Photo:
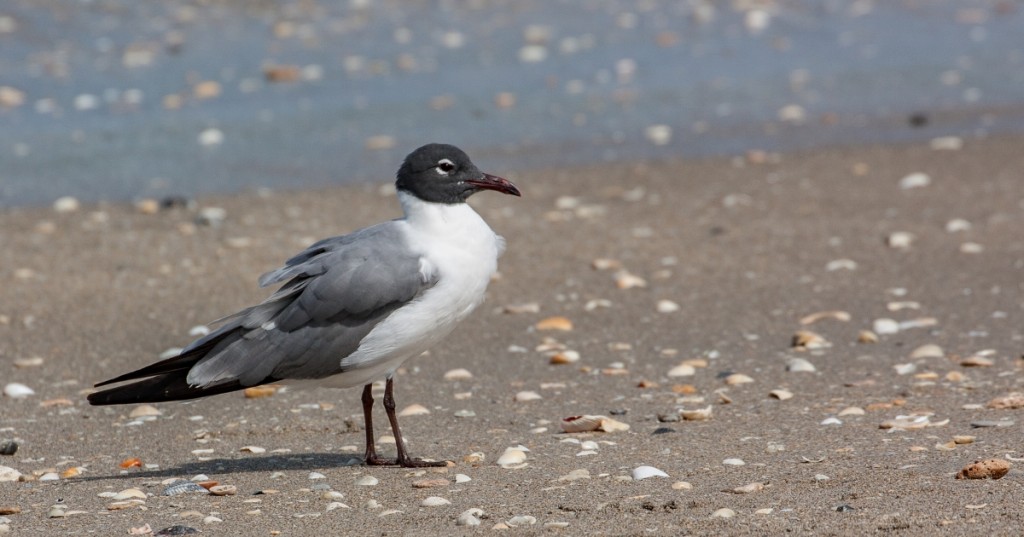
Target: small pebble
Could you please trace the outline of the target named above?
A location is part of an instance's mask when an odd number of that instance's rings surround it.
[[[9,456],[14,455],[17,451],[19,446],[16,440],[4,440],[0,442],[0,455]]]
[[[956,475],[956,479],[990,479],[997,480],[1005,476],[1009,471],[1010,467],[1010,463],[1003,459],[992,458],[994,459],[977,460],[961,469]]]

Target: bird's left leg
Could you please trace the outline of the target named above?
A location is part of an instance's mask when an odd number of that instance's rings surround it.
[[[393,393],[393,378],[387,378],[383,403],[385,409],[393,431],[397,448],[397,464],[403,467],[442,467],[447,466],[447,461],[427,461],[411,458],[407,455],[404,442],[399,427],[395,407],[396,409]]]

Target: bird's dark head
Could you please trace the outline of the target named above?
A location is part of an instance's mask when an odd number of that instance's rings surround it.
[[[451,204],[462,203],[471,195],[482,190],[492,190],[520,197],[520,191],[510,182],[503,178],[481,172],[461,149],[447,144],[428,144],[417,149],[407,156],[397,174],[396,186],[399,191],[405,191],[427,202]]]

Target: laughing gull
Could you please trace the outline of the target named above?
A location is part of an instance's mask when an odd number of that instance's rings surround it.
[[[264,302],[219,320],[222,326],[187,346],[176,356],[100,383],[96,387],[131,380],[144,379],[88,395],[92,405],[129,404],[193,399],[286,380],[320,379],[323,385],[338,387],[363,386],[362,399],[366,437],[365,463],[373,465],[444,466],[445,461],[433,462],[408,457],[398,424],[393,393],[395,371],[408,359],[419,355],[447,335],[481,303],[505,243],[465,201],[476,192],[488,189],[520,197],[520,191],[508,180],[481,172],[460,148],[443,144],[428,144],[407,155],[397,174],[396,189],[405,217],[318,242],[259,279],[260,287],[286,282]],[[372,381],[386,378],[383,402],[396,441],[397,459],[383,459],[375,451],[372,418]]]

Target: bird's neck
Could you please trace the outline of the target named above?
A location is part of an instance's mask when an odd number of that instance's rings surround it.
[[[412,194],[399,190],[398,197],[405,215],[405,219],[411,226],[436,233],[452,232],[482,225],[486,226],[481,217],[466,203],[445,204],[424,201]]]

